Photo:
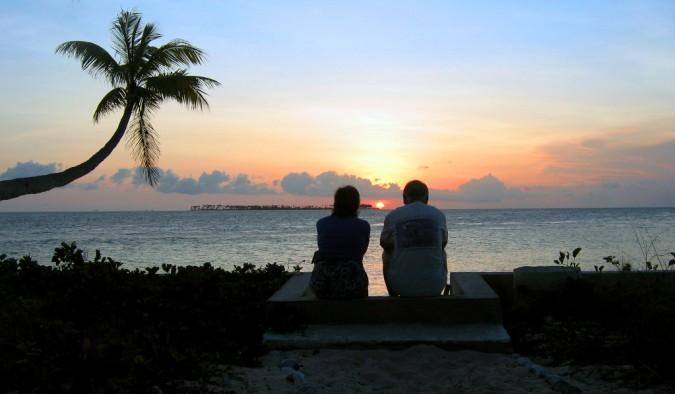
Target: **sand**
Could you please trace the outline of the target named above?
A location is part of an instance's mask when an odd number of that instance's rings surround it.
[[[431,345],[418,345],[398,350],[386,349],[322,349],[316,350],[272,351],[261,359],[262,365],[257,368],[222,366],[221,373],[212,382],[225,382],[218,385],[222,392],[257,393],[555,393],[554,387],[540,375],[532,372],[512,355],[469,351],[447,351]],[[572,374],[560,368],[546,368],[548,372],[560,375],[567,384],[585,393],[632,393],[636,392],[598,377],[593,367],[585,367]],[[295,381],[286,378],[292,369],[288,367],[281,369],[280,364],[284,359],[289,366],[295,363],[300,365]],[[661,390],[645,390],[640,393],[664,392]]]
[[[435,346],[419,345],[399,350],[377,349],[320,349],[317,353],[310,351],[271,352],[262,358],[262,368],[231,367],[228,372],[231,388],[238,392],[282,393],[296,393],[306,385],[313,387],[317,393],[413,393],[418,392],[451,393],[501,393],[505,392],[520,393],[555,393],[544,379],[535,376],[525,367],[517,363],[510,355],[462,351],[446,351]],[[286,373],[278,366],[283,359],[297,360],[302,366],[300,370],[304,375],[304,382],[299,381],[294,383],[285,379]]]

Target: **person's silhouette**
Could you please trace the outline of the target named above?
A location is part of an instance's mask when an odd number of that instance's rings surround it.
[[[447,260],[444,248],[448,240],[448,235],[445,216],[440,210],[428,205],[429,193],[427,186],[419,180],[414,180],[407,183],[403,192],[403,200],[405,205],[394,210],[386,216],[380,239],[380,243],[383,249],[383,272],[386,286],[390,296],[428,296],[439,295],[446,285],[447,277]]]
[[[368,296],[368,278],[363,267],[362,259],[368,247],[370,234],[370,226],[367,221],[358,218],[358,209],[360,205],[360,197],[357,189],[352,186],[345,186],[336,190],[334,198],[334,206],[332,214],[319,220],[316,225],[318,249],[313,258],[314,267],[309,286],[318,298],[340,299],[361,298]]]

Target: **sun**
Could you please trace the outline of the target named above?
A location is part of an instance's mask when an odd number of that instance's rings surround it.
[[[383,209],[385,206],[384,202],[380,201],[379,201],[375,204],[375,208],[379,209]]]

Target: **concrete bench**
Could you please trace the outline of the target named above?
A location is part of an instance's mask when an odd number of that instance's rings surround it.
[[[303,322],[310,324],[375,324],[398,323],[448,324],[493,323],[501,322],[501,310],[499,297],[482,278],[479,273],[451,273],[452,295],[429,297],[399,297],[375,296],[354,300],[321,300],[316,298],[309,289],[310,273],[296,274],[267,301],[267,316],[271,319],[278,318],[279,314],[296,313]]]
[[[280,333],[268,332],[263,340],[270,346],[280,348],[290,348],[357,345],[429,343],[484,350],[509,351],[510,339],[502,325],[500,299],[479,273],[469,272],[451,273],[450,280],[453,294],[445,296],[425,297],[399,297],[375,296],[354,300],[318,300],[309,289],[310,273],[296,274],[267,301],[267,316],[268,320],[283,319],[292,313],[304,326],[303,331],[292,333]]]

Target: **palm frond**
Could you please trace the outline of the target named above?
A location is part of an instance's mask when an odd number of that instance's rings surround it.
[[[221,85],[218,81],[205,77],[188,75],[186,70],[179,70],[169,73],[163,73],[150,77],[145,80],[145,87],[161,97],[163,99],[172,99],[179,103],[184,105],[191,109],[203,109],[203,107],[208,107],[206,89]]]
[[[104,96],[94,112],[93,116],[95,123],[108,113],[127,105],[132,105],[133,118],[126,133],[127,145],[135,159],[143,170],[149,184],[154,187],[158,182],[160,173],[156,166],[159,155],[158,135],[150,122],[150,117],[164,100],[173,100],[192,109],[201,109],[208,106],[206,90],[220,85],[218,81],[205,77],[189,75],[184,68],[203,63],[205,59],[205,52],[184,40],[176,39],[158,47],[153,46],[153,41],[161,37],[153,23],[142,24],[141,15],[134,11],[121,11],[113,22],[111,31],[113,52],[109,53],[95,44],[82,41],[71,41],[61,44],[55,51],[81,60],[82,68],[95,75],[106,75],[113,85],[113,89]]]
[[[151,23],[147,23],[143,28],[143,32],[138,37],[134,44],[133,53],[133,62],[129,63],[129,72],[134,80],[138,80],[138,71],[144,68],[150,55],[151,42],[161,37],[161,34],[158,33],[155,25]]]
[[[129,36],[130,46],[130,54],[129,63],[133,63],[137,53],[136,50],[140,43],[140,35],[139,28],[140,30],[141,17],[134,21],[130,26],[130,32]]]
[[[183,66],[198,65],[204,62],[206,55],[204,51],[199,48],[192,46],[189,42],[179,39],[175,39],[157,48],[148,46],[147,51],[149,55],[145,65],[139,74],[139,77],[145,77],[157,72],[163,72],[169,70],[174,67]]]
[[[152,99],[148,99],[148,102],[141,100],[134,115],[134,119],[127,134],[127,147],[131,150],[133,155],[139,166],[143,171],[147,182],[153,187],[158,183],[160,174],[156,165],[160,152],[157,134],[149,120],[151,113],[151,107],[156,107]]]
[[[143,29],[143,33],[140,36],[138,44],[139,52],[144,53],[144,48],[148,47],[151,42],[162,37],[162,35],[158,32],[155,23],[146,23]]]
[[[139,62],[143,62],[145,64],[150,55],[149,54],[149,48],[152,48],[151,43],[156,40],[163,36],[157,31],[155,24],[151,23],[146,23],[143,29],[143,32],[139,38],[136,49],[139,58]]]
[[[116,18],[111,29],[113,38],[113,48],[117,54],[121,57],[123,63],[130,63],[133,61],[134,31],[137,31],[141,21],[141,17],[140,13],[133,11],[121,11]]]
[[[126,102],[126,91],[122,88],[117,87],[113,89],[105,95],[98,105],[94,113],[93,118],[94,122],[98,122],[101,117],[117,109],[125,106]]]
[[[161,96],[155,92],[142,86],[141,86],[136,89],[136,96],[135,111],[142,111],[148,115],[152,114],[155,110],[159,109],[159,105],[161,104],[162,100]]]
[[[56,53],[75,58],[80,59],[82,69],[95,76],[102,74],[109,78],[113,84],[118,83],[121,76],[120,74],[119,65],[111,55],[106,50],[94,43],[83,41],[68,41],[59,45],[56,49]]]

